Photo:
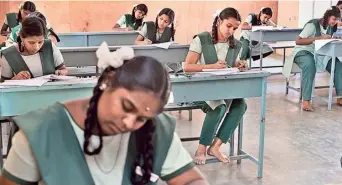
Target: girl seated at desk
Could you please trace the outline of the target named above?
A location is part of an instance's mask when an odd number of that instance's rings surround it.
[[[19,11],[18,14],[14,13],[7,13],[3,24],[1,30],[1,35],[6,36],[10,33],[11,33],[11,29],[18,25],[19,24],[31,13],[36,11],[36,7],[34,3],[30,1],[25,1],[23,5],[22,3],[19,7]]]
[[[122,15],[115,25],[113,29],[117,31],[127,31],[140,30],[141,27],[143,22],[144,17],[147,15],[148,11],[148,7],[144,4],[139,4],[135,6],[134,5],[132,12],[132,14],[128,14]]]
[[[302,31],[296,40],[296,45],[292,54],[290,58],[286,61],[283,72],[284,76],[289,77],[292,69],[293,62],[295,62],[302,71],[302,90],[303,96],[302,109],[305,111],[313,111],[311,103],[312,92],[314,84],[313,84],[316,72],[322,72],[326,70],[331,73],[331,65],[332,61],[331,58],[319,55],[315,55],[315,47],[313,43],[315,40],[326,39],[331,39],[332,35],[337,29],[336,25],[341,16],[340,11],[337,7],[333,6],[325,12],[323,18],[310,20],[308,23],[306,23]],[[342,63],[336,57],[335,70],[334,83],[336,90],[337,96],[342,96]],[[337,103],[342,106],[342,98],[338,98]]]
[[[20,129],[13,138],[13,144],[5,163],[0,179],[0,185],[35,184],[42,182],[47,185],[57,184],[62,185],[111,185],[115,184],[132,185],[156,185],[159,178],[165,181],[170,185],[206,185],[207,183],[193,162],[188,152],[184,149],[175,129],[176,120],[169,115],[162,112],[169,99],[171,85],[168,73],[160,62],[150,57],[140,56],[134,58],[134,52],[132,48],[127,47],[116,50],[114,53],[104,52],[96,52],[99,58],[98,65],[103,71],[95,87],[91,98],[76,100],[64,103],[57,103],[45,109],[39,110],[14,118],[14,122],[18,125]]]
[[[175,14],[173,10],[169,8],[163,8],[159,13],[156,18],[155,22],[149,21],[151,22],[145,22],[135,42],[135,44],[140,45],[147,45],[157,43],[161,43],[173,41],[175,40],[174,37],[175,34],[174,23]]]
[[[38,17],[33,16],[25,19],[22,23],[22,28],[20,31],[18,39],[18,43],[6,49],[2,50],[2,55],[1,59],[2,61],[1,72],[2,80],[15,79],[17,80],[22,79],[28,79],[41,76],[50,74],[65,75],[67,74],[67,70],[61,53],[57,47],[49,40],[44,40],[44,36],[45,36],[47,32],[45,23],[42,19]]]
[[[45,39],[49,39],[50,40],[56,45],[59,40],[58,36],[57,35],[54,31],[52,27],[47,22],[45,17],[42,13],[38,12],[34,12],[30,14],[29,13],[28,17],[33,16],[35,16],[41,18],[44,22],[46,26],[47,32],[48,30],[46,37],[45,35]],[[11,34],[10,33],[8,40],[7,38],[6,45],[7,47],[13,45],[13,43],[17,43],[17,39],[19,34],[19,32],[22,27],[22,25],[20,24],[12,29]]]
[[[242,69],[247,68],[247,61],[236,61],[240,52],[241,44],[238,40],[234,39],[234,32],[239,27],[241,19],[240,15],[236,9],[232,8],[226,8],[216,16],[212,28],[212,33],[204,32],[195,36],[190,46],[188,55],[187,55],[184,66],[184,71],[189,72],[199,72],[205,69],[222,69],[228,66],[233,66]],[[228,100],[206,101],[202,109],[206,114],[202,129],[198,148],[196,152],[194,161],[198,164],[205,164],[207,154],[214,156],[224,163],[229,163],[229,157],[221,153],[220,148],[223,143],[226,143],[231,136],[241,120],[246,110],[247,106],[244,99],[234,99],[232,100]],[[223,118],[223,121],[220,128],[218,128],[222,120]],[[217,133],[215,138],[216,131]]]
[[[262,48],[263,58],[264,58],[272,54],[273,50],[268,44],[264,43],[261,45],[262,44],[256,41],[250,41],[250,38],[249,33],[252,29],[253,26],[276,26],[276,25],[271,19],[273,12],[271,8],[267,7],[263,7],[260,11],[258,15],[257,15],[253,13],[249,14],[244,23],[242,24],[241,29],[243,30],[241,35],[240,40],[242,43],[242,47],[241,60],[246,60],[250,58],[250,42],[252,42],[252,60],[256,60],[260,59],[260,51]]]

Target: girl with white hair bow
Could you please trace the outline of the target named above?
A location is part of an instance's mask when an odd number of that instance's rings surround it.
[[[4,165],[0,180],[0,185],[25,184],[33,184],[41,181],[48,185],[58,184],[69,185],[79,184],[86,185],[108,185],[117,184],[134,185],[157,184],[158,179],[162,179],[170,185],[186,184],[197,185],[207,184],[195,166],[189,154],[183,147],[179,138],[175,132],[175,119],[167,114],[162,113],[164,107],[168,102],[170,94],[170,80],[167,72],[161,63],[150,57],[140,56],[134,57],[134,52],[132,48],[124,47],[114,52],[109,51],[108,46],[104,42],[96,53],[99,59],[98,65],[103,71],[93,91],[93,95],[89,98],[62,103],[57,103],[49,107],[17,117],[13,121],[21,128],[14,136],[12,148]]]

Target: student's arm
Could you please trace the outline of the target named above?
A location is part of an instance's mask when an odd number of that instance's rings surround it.
[[[276,27],[278,25],[275,23],[271,20],[270,19],[267,23],[268,26],[271,26]]]
[[[177,134],[174,132],[172,142],[170,146],[166,157],[161,170],[161,179],[165,181],[170,185],[205,185],[207,184],[202,175],[197,168],[196,168],[192,158],[183,146]]]
[[[4,164],[2,173],[0,177],[0,185],[9,185],[36,184],[41,180],[41,177],[38,165],[29,144],[27,138],[20,129],[14,136],[12,140],[13,141],[11,150],[10,151]]]
[[[7,24],[3,24],[1,30],[1,34],[2,36],[6,36],[12,32],[8,31],[7,31],[9,27]]]
[[[209,185],[209,184],[204,178],[201,174],[197,167],[193,167],[193,168],[172,179],[168,181],[167,182],[168,185]]]
[[[3,185],[20,185],[18,184],[13,182],[9,180],[9,179],[2,175],[0,175],[0,184]]]
[[[0,63],[2,64],[1,67],[1,82],[3,82],[5,80],[19,80],[30,79],[31,77],[30,73],[27,71],[22,71],[15,75],[13,75],[13,73],[12,69],[8,63],[8,62],[4,56],[2,56],[1,61]]]
[[[311,23],[310,23],[305,26],[300,34],[296,39],[296,44],[299,45],[307,45],[311,44],[316,40],[325,39],[329,39],[332,37],[329,35],[322,35],[318,37],[314,37],[316,30],[315,26]]]
[[[202,48],[201,43],[199,37],[195,37],[190,45],[189,51],[185,60],[184,65],[184,71],[187,72],[200,72],[204,69],[216,69],[225,68],[225,62],[218,61],[216,64],[198,64],[198,62],[200,59],[202,52]]]
[[[55,72],[56,75],[59,75],[66,76],[68,73],[67,69],[65,65],[63,57],[60,51],[54,43],[52,43],[53,53],[54,62],[56,71]]]
[[[143,24],[142,28],[139,32],[139,34],[136,40],[135,39],[135,44],[138,45],[147,45],[152,44],[152,41],[148,39],[147,38],[147,25],[145,24]]]
[[[251,21],[252,23],[252,17],[253,16],[249,15],[248,16],[245,21],[246,22],[243,22],[241,26],[241,30],[251,30],[252,28]]]
[[[133,31],[134,29],[132,27],[120,28],[120,25],[116,23],[113,28],[114,31]]]

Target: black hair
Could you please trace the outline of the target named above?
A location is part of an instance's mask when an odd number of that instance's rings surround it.
[[[212,28],[212,40],[213,44],[216,44],[218,41],[218,36],[217,31],[218,33],[217,24],[217,23],[219,19],[222,20],[222,21],[226,19],[233,18],[238,19],[236,20],[241,21],[241,17],[239,13],[236,9],[229,7],[228,7],[221,11],[219,15],[215,17]],[[229,46],[230,48],[234,48],[235,46],[235,42],[234,35],[233,35],[228,38]]]
[[[261,14],[265,14],[271,17],[273,16],[273,10],[270,8],[268,7],[264,7],[266,8],[262,8],[259,13],[257,19],[257,24],[260,25],[262,24],[260,19],[261,15]]]
[[[143,19],[144,18],[140,19],[136,19],[135,15],[135,11],[139,10],[144,12],[145,14],[145,16],[148,12],[148,7],[144,4],[139,4],[133,8],[132,11],[132,21],[133,25],[135,22],[135,26],[136,24],[138,28],[139,27],[142,25]]]
[[[17,42],[19,47],[19,49],[22,53],[24,50],[24,48],[21,42],[22,42],[22,38],[26,38],[32,36],[44,36],[47,34],[46,23],[42,18],[35,16],[28,16],[22,23],[22,27],[17,38]]]
[[[174,27],[175,14],[173,10],[169,8],[165,8],[161,10],[157,16],[155,21],[156,31],[157,33],[158,29],[158,17],[164,15],[164,14],[168,16],[170,20],[171,26],[171,37],[172,41],[175,41],[174,36],[175,32]]]
[[[99,77],[98,82],[93,91],[93,95],[90,100],[87,112],[87,117],[85,120],[85,127],[83,148],[86,155],[96,155],[101,152],[103,145],[103,139],[102,141],[103,132],[99,123],[97,113],[99,100],[103,92],[100,87],[104,82],[111,91],[121,87],[131,91],[135,90],[150,91],[154,92],[160,99],[161,103],[159,112],[161,113],[168,100],[170,92],[170,81],[169,76],[166,70],[160,62],[153,58],[145,56],[138,56],[126,61],[125,60],[123,65],[116,69],[112,67],[107,67]],[[136,139],[137,153],[135,161],[132,167],[131,176],[132,185],[138,185],[147,184],[149,183],[153,167],[153,141],[155,126],[154,119],[147,121],[142,128],[136,131]],[[95,131],[97,131],[100,139],[100,143],[99,147],[92,151],[88,150],[90,136],[91,137]],[[142,176],[138,176],[135,172],[137,166],[141,167]]]
[[[333,6],[325,12],[322,19],[321,18],[322,25],[324,29],[327,29],[328,25],[329,27],[328,22],[330,17],[333,16],[339,19],[341,16],[339,8],[335,7],[337,6]]]
[[[22,19],[21,10],[26,10],[31,12],[35,12],[36,11],[36,7],[34,3],[30,1],[25,1],[24,3],[20,8],[18,14],[18,22],[22,22]]]
[[[342,1],[341,0],[337,2],[336,6],[338,6],[342,4]]]

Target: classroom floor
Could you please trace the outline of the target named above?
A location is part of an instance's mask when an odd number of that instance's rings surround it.
[[[286,97],[284,94],[285,86],[284,77],[280,75],[272,75],[268,81],[266,129],[264,159],[264,175],[262,179],[257,179],[257,166],[249,160],[243,160],[241,165],[237,165],[236,161],[226,164],[217,163],[204,165],[199,167],[210,183],[212,185],[329,185],[336,185],[342,182],[342,169],[340,165],[340,159],[342,155],[342,117],[341,115],[342,107],[337,106],[334,102],[332,111],[327,111],[327,103],[314,100],[315,113],[301,112],[299,100],[299,93],[292,91]],[[245,151],[257,157],[258,149],[260,98],[253,99],[247,99],[248,109],[244,119],[244,140],[243,147]],[[190,123],[188,120],[188,111],[182,111],[181,115],[177,112],[172,113],[179,121],[176,130],[180,137],[199,136],[204,116],[200,110],[193,111],[193,119]],[[327,85],[329,77],[327,74],[319,74],[317,78],[317,85]],[[198,142],[183,143],[185,147],[193,157]],[[277,65],[282,62],[278,60],[267,59],[264,65]],[[315,91],[317,95],[328,96],[328,89],[321,89]],[[298,86],[299,76],[292,77],[292,83]],[[222,150],[229,153],[227,144]],[[279,69],[272,69],[272,72],[279,72]]]

